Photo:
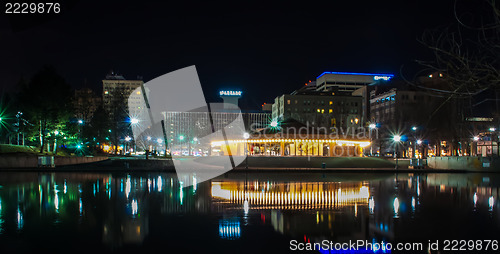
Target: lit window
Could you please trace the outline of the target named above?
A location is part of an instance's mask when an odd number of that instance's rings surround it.
[[[318,114],[320,111],[320,109],[317,109]]]
[[[287,100],[287,104],[290,105],[291,104],[290,100]]]
[[[142,93],[139,91],[137,91],[136,94],[139,95]]]
[[[329,101],[329,105],[333,105],[333,102],[331,101]]]
[[[355,124],[358,124],[359,120],[358,118],[355,118],[354,122],[355,120]]]
[[[323,109],[321,109],[321,113],[323,114],[325,110]]]
[[[329,109],[329,112],[330,114],[333,113],[333,109]]]

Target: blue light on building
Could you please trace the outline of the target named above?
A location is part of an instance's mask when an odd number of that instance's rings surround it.
[[[374,76],[374,80],[388,80],[395,76],[392,74],[382,74],[364,73],[346,72],[323,72],[322,74],[317,77],[317,79],[323,76],[324,75],[328,74],[345,75],[359,75],[370,76]]]

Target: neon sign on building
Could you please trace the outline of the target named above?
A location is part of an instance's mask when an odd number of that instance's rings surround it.
[[[242,95],[242,91],[220,91],[219,94],[220,92],[220,96],[240,96]]]

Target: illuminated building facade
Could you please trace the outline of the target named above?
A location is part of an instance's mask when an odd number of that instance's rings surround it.
[[[129,105],[128,99],[131,94],[135,89],[139,87],[143,84],[143,80],[126,80],[123,76],[114,74],[113,73],[106,76],[106,79],[102,80],[103,86],[103,92],[102,96],[103,106],[106,111],[110,116],[113,115],[116,108],[123,108],[128,111],[127,105]],[[136,95],[129,98],[132,99],[137,103],[138,107],[140,106],[140,102],[143,101],[140,91],[138,91]]]
[[[220,155],[253,156],[316,156],[339,157],[355,157],[362,156],[364,148],[370,145],[369,140],[359,139],[340,139],[323,134],[313,134],[305,136],[301,135],[297,138],[298,135],[278,133],[274,135],[266,135],[264,139],[258,136],[252,135],[247,139],[225,140],[211,142],[212,150]]]
[[[215,133],[213,137],[216,140],[223,140],[222,132],[218,132],[241,116],[246,129],[249,130],[252,128],[262,128],[268,125],[271,116],[270,113],[245,113],[223,112],[205,112],[165,112],[166,133],[168,137],[169,149],[173,155],[211,155],[210,143],[205,145],[200,142],[199,138]]]
[[[283,119],[284,122],[289,119],[293,119],[299,122],[313,126],[329,128],[354,128],[362,126],[361,116],[362,108],[362,96],[335,96],[331,94],[322,92],[309,92],[305,94],[301,93],[290,95],[282,95],[276,98],[273,107],[273,119]]]
[[[315,81],[311,81],[307,83],[301,88],[291,93],[276,97],[273,107],[273,118],[285,120],[293,119],[304,124],[308,123],[313,126],[331,128],[349,128],[364,127],[369,115],[367,86],[390,80],[394,75],[390,74],[351,73],[341,72],[323,72]]]

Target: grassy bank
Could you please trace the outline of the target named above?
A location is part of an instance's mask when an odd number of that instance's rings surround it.
[[[9,144],[0,144],[0,156],[3,155],[25,155],[23,156],[30,155],[36,156],[41,155],[55,155],[55,154],[51,152],[47,152],[41,153],[39,151],[40,147],[30,146],[13,145]],[[57,151],[57,156],[69,156],[69,154],[64,151],[60,150]]]

